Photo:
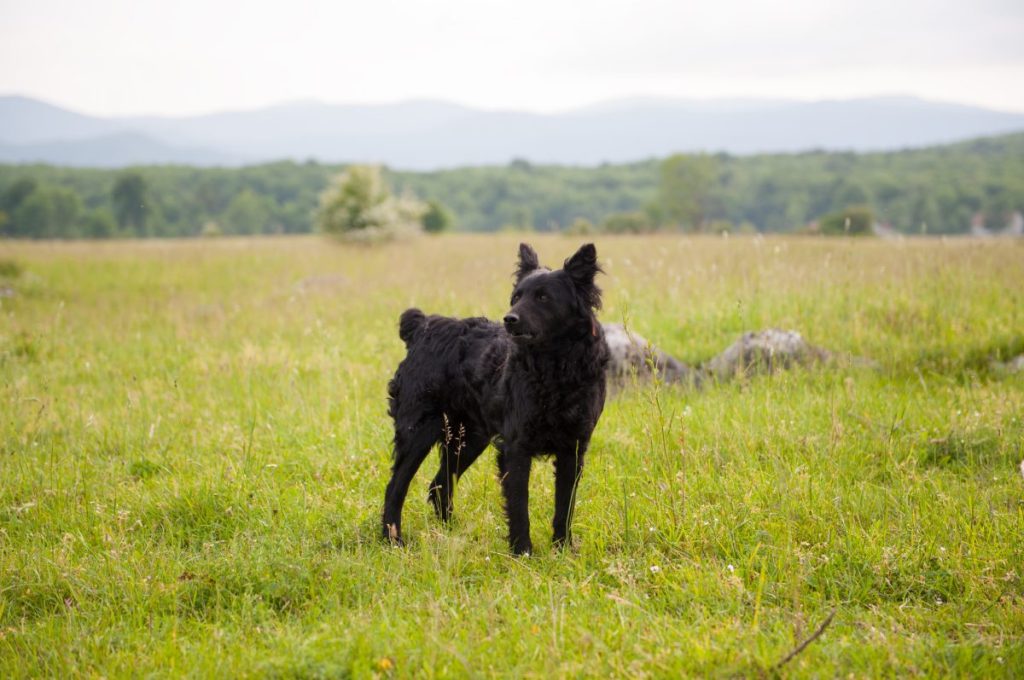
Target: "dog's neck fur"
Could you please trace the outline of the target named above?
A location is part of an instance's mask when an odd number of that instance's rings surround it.
[[[587,329],[583,331],[582,326],[566,331],[577,336],[567,348],[563,343],[554,342],[537,345],[524,345],[512,344],[508,364],[522,367],[531,374],[541,378],[554,377],[561,381],[578,379],[589,381],[593,375],[603,375],[607,361],[607,352],[601,327],[591,313]]]

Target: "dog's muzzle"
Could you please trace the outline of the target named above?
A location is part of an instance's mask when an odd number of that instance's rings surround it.
[[[518,314],[509,312],[503,319],[505,328],[509,335],[515,340],[527,340],[532,338],[533,334],[525,330],[522,326],[521,320]]]

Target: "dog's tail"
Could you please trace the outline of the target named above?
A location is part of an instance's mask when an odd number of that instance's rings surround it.
[[[399,335],[408,349],[413,344],[419,332],[425,325],[426,321],[426,317],[422,311],[417,308],[410,308],[403,312],[400,317],[399,324]]]

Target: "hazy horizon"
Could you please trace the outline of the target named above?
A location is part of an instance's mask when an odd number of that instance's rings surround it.
[[[823,3],[800,0],[781,6],[730,0],[686,6],[663,0],[646,0],[626,6],[606,0],[586,5],[528,0],[515,3],[443,0],[428,4],[402,1],[365,4],[326,2],[203,3],[198,0],[142,4],[121,0],[84,4],[60,0],[4,1],[0,26],[0,92],[26,96],[95,116],[185,116],[229,110],[246,110],[310,100],[343,105],[381,104],[424,99],[451,102],[478,109],[554,113],[627,98],[836,100],[902,95],[1011,112],[1024,112],[1024,6],[1004,0],[987,0],[972,4],[911,0],[895,6],[878,0]]]
[[[229,113],[246,113],[279,108],[310,106],[351,107],[386,107],[406,104],[431,103],[455,106],[482,113],[495,113],[510,112],[543,115],[565,114],[616,105],[651,103],[657,102],[700,105],[722,103],[747,103],[808,104],[870,100],[915,100],[940,105],[976,107],[1000,113],[1024,113],[1024,109],[1017,110],[937,97],[926,97],[904,92],[882,92],[860,96],[838,97],[785,97],[726,95],[715,97],[656,95],[642,93],[626,94],[595,100],[561,108],[543,109],[509,106],[480,106],[455,99],[426,96],[414,96],[368,101],[337,101],[313,96],[271,101],[246,107],[237,106],[183,113],[135,112],[122,114],[97,112],[52,99],[14,91],[6,92],[0,91],[0,98],[24,98],[95,118],[125,119],[164,118],[190,118]]]

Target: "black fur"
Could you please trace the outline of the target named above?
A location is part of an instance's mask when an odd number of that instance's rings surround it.
[[[395,423],[394,462],[386,492],[382,522],[384,538],[401,543],[401,512],[410,481],[434,445],[440,443],[440,467],[429,488],[429,499],[442,521],[451,518],[454,483],[492,442],[496,448],[512,552],[522,554],[532,551],[528,511],[528,480],[533,457],[554,455],[555,483],[554,543],[568,544],[576,490],[590,438],[604,407],[607,349],[594,311],[600,308],[600,290],[593,281],[600,269],[593,244],[584,245],[555,272],[541,266],[532,247],[521,244],[510,309],[501,325],[483,318],[458,319],[424,315],[419,309],[409,309],[400,316],[399,333],[408,350],[389,385],[389,411]]]

